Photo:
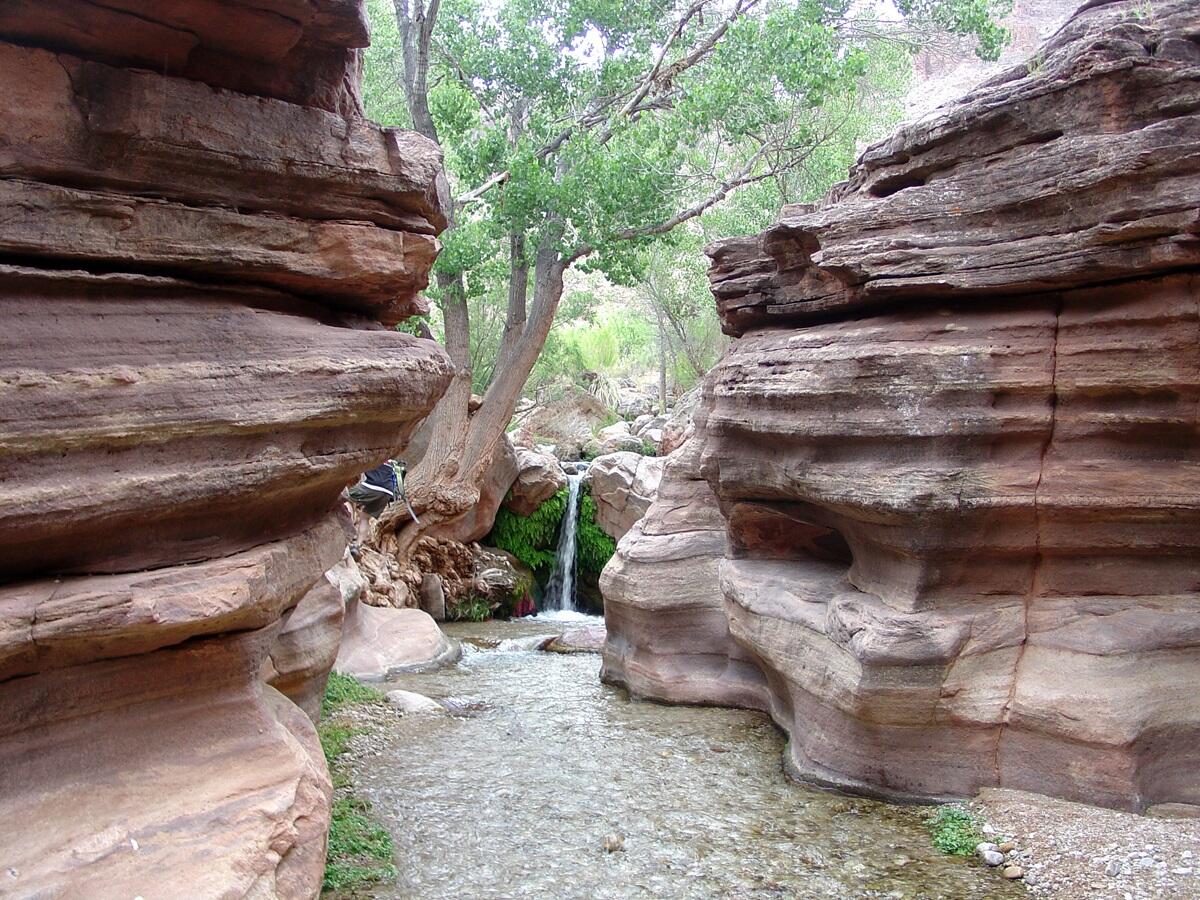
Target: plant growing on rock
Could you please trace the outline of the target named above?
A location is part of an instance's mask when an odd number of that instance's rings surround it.
[[[485,540],[487,544],[508,551],[533,571],[538,582],[544,586],[554,565],[559,531],[568,501],[568,490],[563,488],[529,516],[521,516],[504,507],[498,512],[493,530]],[[596,506],[589,489],[585,487],[580,499],[576,552],[579,571],[584,576],[597,577],[615,551],[615,542],[596,524]]]

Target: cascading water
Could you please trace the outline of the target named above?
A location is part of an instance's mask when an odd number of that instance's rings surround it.
[[[583,472],[568,474],[568,501],[560,533],[555,562],[545,593],[544,611],[553,610],[575,612],[575,587],[577,530],[579,498]]]

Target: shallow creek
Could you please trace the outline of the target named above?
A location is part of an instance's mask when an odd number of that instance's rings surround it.
[[[658,898],[829,897],[947,898],[1018,897],[1024,890],[972,862],[942,856],[931,847],[919,808],[898,807],[806,789],[785,777],[780,764],[784,738],[764,715],[744,711],[668,706],[630,700],[623,691],[599,683],[599,656],[493,649],[500,640],[562,630],[560,625],[528,621],[450,625],[446,631],[465,643],[462,662],[437,672],[394,678],[385,688],[417,691],[440,700],[472,701],[461,716],[398,716],[373,743],[381,752],[358,761],[355,780],[396,838],[398,881],[375,896],[402,898]],[[612,833],[624,836],[624,850],[608,853],[602,845]]]

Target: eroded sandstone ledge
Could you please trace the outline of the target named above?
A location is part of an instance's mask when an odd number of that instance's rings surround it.
[[[992,784],[1138,810],[1159,802],[1200,803],[1200,409],[1200,13],[1186,0],[1153,4],[1112,0],[1086,4],[1033,59],[866,151],[847,182],[816,208],[789,207],[764,234],[715,246],[710,276],[725,328],[737,338],[706,384],[698,463],[670,460],[658,502],[623,542],[605,578],[609,631],[605,676],[659,700],[754,704],[729,691],[720,659],[752,658],[765,682],[762,701],[789,734],[788,765],[803,778],[885,796],[924,799],[969,795]],[[696,519],[720,507],[719,543],[687,569],[704,604],[648,603],[636,575],[678,558],[655,535],[665,518]]]
[[[0,561],[0,840],[6,864],[0,893],[27,896],[306,897],[320,892],[329,810],[329,777],[311,721],[264,678],[314,714],[340,638],[344,599],[323,574],[342,559],[348,528],[337,512],[340,489],[402,444],[446,388],[452,368],[439,346],[387,328],[418,310],[445,220],[440,152],[420,136],[379,128],[361,118],[356,72],[367,29],[360,0],[175,1],[8,3],[0,13],[0,78],[8,103],[0,153]]]

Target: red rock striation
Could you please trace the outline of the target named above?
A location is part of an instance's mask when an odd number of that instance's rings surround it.
[[[379,128],[361,118],[356,73],[367,34],[360,0],[41,1],[6,3],[0,11],[0,78],[7,100],[0,155],[0,510],[0,845],[6,850],[0,893],[16,896],[315,897],[321,882],[331,786],[311,721],[262,677],[314,712],[342,630],[343,599],[322,574],[341,559],[348,531],[337,509],[340,489],[403,442],[444,391],[452,370],[440,347],[385,328],[418,309],[445,220],[439,150],[419,136]]]
[[[785,208],[778,224],[758,236],[714,247],[711,282],[726,330],[737,337],[707,383],[700,470],[720,503],[724,535],[718,590],[731,644],[753,657],[766,678],[768,708],[790,735],[787,765],[806,779],[887,796],[924,799],[967,795],[993,784],[1138,810],[1164,802],[1200,804],[1200,482],[1200,12],[1190,1],[1092,0],[1033,59],[870,149],[823,205]],[[665,631],[686,648],[679,615],[631,617],[644,590],[625,584],[629,573],[658,563],[643,529],[630,532],[605,578],[610,619],[606,674],[651,697],[728,702],[708,657],[692,682],[684,649],[651,655]],[[693,624],[694,641],[718,652],[711,610]],[[670,463],[662,492],[677,491],[680,465]]]

